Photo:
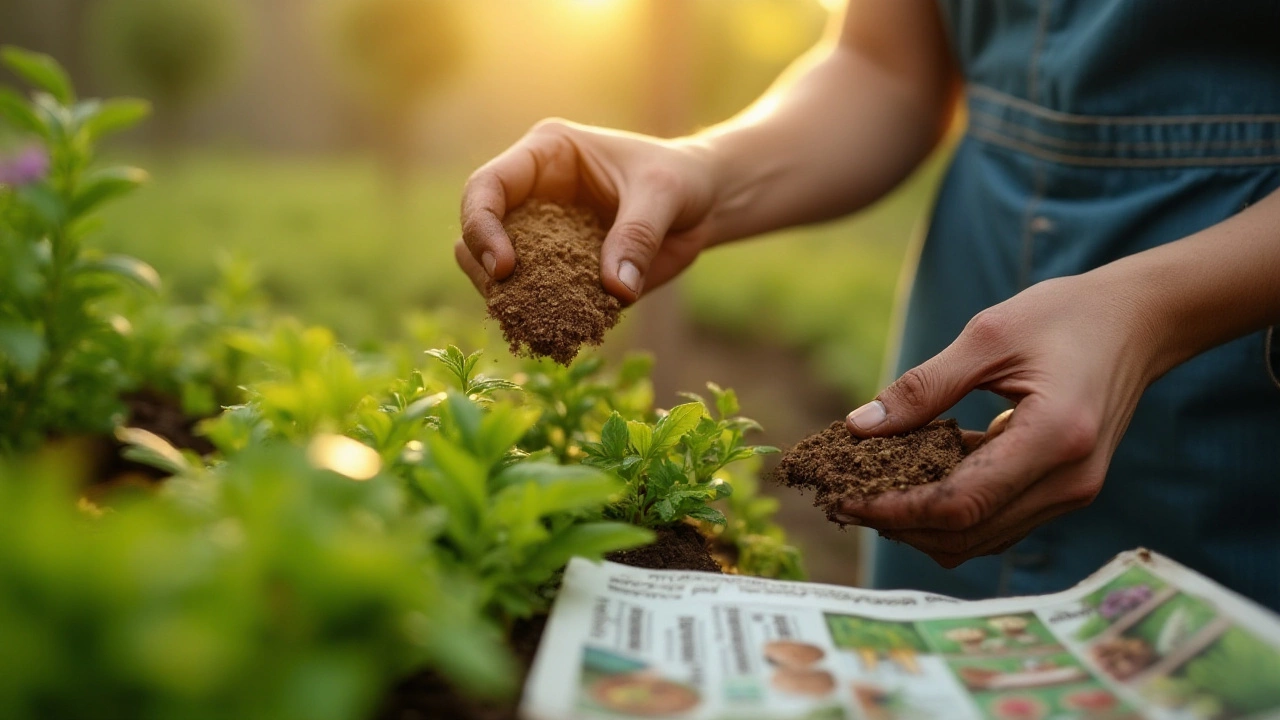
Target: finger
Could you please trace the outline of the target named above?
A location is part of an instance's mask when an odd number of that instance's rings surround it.
[[[654,258],[646,274],[642,294],[650,292],[667,283],[692,264],[704,246],[703,233],[696,229],[667,236],[658,253]]]
[[[489,276],[472,255],[463,240],[458,240],[455,244],[455,258],[459,266],[468,277],[479,293],[483,296],[487,296],[487,287],[489,280]]]
[[[984,438],[984,443],[992,440],[1004,432],[1013,414],[1014,410],[1011,408],[999,414],[991,421]]]
[[[939,354],[905,373],[880,393],[876,399],[852,411],[846,418],[846,425],[853,434],[860,437],[881,436],[903,433],[924,425],[950,408],[983,381],[990,361],[990,351],[970,342],[963,335]]]
[[[1055,473],[1033,486],[988,520],[972,528],[958,531],[926,530],[895,530],[885,532],[886,537],[906,543],[932,556],[942,564],[951,566],[978,556],[998,553],[1012,545],[1038,527],[1065,513],[1087,506],[1096,494],[1087,490],[1096,486],[1089,477],[1086,470],[1076,464]]]
[[[1030,396],[1022,402],[1003,433],[964,459],[947,478],[939,482],[905,491],[884,493],[864,501],[846,501],[841,508],[841,514],[857,519],[861,524],[880,529],[931,529],[956,531],[970,529],[996,514],[1034,483],[1060,466],[1083,459],[1091,453],[1096,442],[1096,431],[1090,431],[1088,424],[1064,412],[1053,412],[1039,396]]]
[[[606,291],[625,302],[634,302],[644,291],[648,272],[680,210],[680,201],[669,185],[662,182],[642,184],[621,196],[618,212],[603,244],[601,262],[601,279]]]
[[[461,218],[463,239],[472,256],[490,278],[503,279],[515,268],[515,253],[502,224],[507,212],[533,195],[563,200],[571,198],[576,189],[576,151],[567,134],[567,124],[544,121],[519,142],[475,172],[468,181],[463,192]]]
[[[966,455],[975,451],[987,440],[987,434],[979,431],[966,430],[961,429],[961,439],[962,445],[965,449]]]

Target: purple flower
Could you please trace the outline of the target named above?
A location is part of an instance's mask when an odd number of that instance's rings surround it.
[[[1111,620],[1141,605],[1153,596],[1153,592],[1149,585],[1143,584],[1127,588],[1114,590],[1106,595],[1100,604],[1098,611],[1106,620]]]
[[[21,186],[37,182],[44,178],[49,169],[49,158],[44,148],[37,146],[29,146],[19,151],[15,156],[4,158],[0,156],[0,185]]]

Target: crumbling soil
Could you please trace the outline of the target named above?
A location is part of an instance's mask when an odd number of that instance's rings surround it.
[[[376,716],[377,720],[515,720],[519,697],[514,697],[504,702],[478,701],[459,694],[445,679],[433,672],[423,672],[407,678],[395,687]],[[609,554],[607,560],[640,568],[694,570],[721,572],[721,568],[709,552],[707,540],[692,525],[680,524],[657,530],[657,539],[650,546]],[[546,625],[547,615],[516,623],[513,628],[510,645],[519,663],[521,688],[526,679]]]
[[[701,571],[719,573],[724,571],[711,553],[709,541],[692,525],[682,523],[658,529],[655,542],[647,546],[608,554],[606,560],[639,568],[662,570],[671,569]]]
[[[533,199],[508,212],[504,225],[516,253],[516,267],[509,277],[499,282],[490,282],[487,293],[488,314],[497,320],[513,353],[550,357],[564,366],[572,361],[583,345],[600,345],[607,331],[617,324],[622,310],[622,303],[604,290],[600,280],[601,249],[606,233],[599,220],[589,209]]]
[[[832,423],[828,428],[799,442],[783,456],[774,472],[774,479],[785,486],[815,491],[814,505],[826,511],[829,519],[838,522],[835,518],[843,501],[864,499],[891,490],[899,490],[938,481],[950,473],[966,454],[959,426],[955,420],[936,420],[917,430],[897,436],[860,439],[853,436],[843,422]]]

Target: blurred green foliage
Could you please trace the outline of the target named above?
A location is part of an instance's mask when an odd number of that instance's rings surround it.
[[[95,66],[109,84],[122,90],[141,94],[157,103],[163,113],[180,113],[228,78],[244,45],[247,25],[244,9],[235,0],[99,0],[89,17],[86,29]]]
[[[271,302],[312,322],[328,324],[350,343],[404,337],[406,318],[416,310],[446,311],[477,327],[484,306],[452,259],[452,243],[458,236],[457,195],[467,172],[440,170],[422,174],[408,186],[403,204],[387,202],[375,164],[352,159],[277,160],[197,155],[178,165],[157,170],[156,183],[106,210],[106,248],[146,257],[161,273],[176,298],[194,301],[216,277],[216,258],[225,253],[253,257]],[[696,323],[748,340],[802,348],[810,353],[822,378],[857,395],[873,393],[879,382],[902,263],[943,167],[944,152],[902,188],[869,210],[851,218],[811,228],[796,229],[708,251],[687,273],[681,287],[685,305]]]

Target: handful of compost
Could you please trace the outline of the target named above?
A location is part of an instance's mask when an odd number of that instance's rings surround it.
[[[512,273],[503,281],[491,281],[486,290],[488,312],[499,324],[513,354],[550,357],[561,365],[568,365],[584,345],[599,345],[607,331],[616,325],[621,316],[622,302],[605,291],[600,280],[601,249],[606,233],[595,214],[586,208],[531,199],[509,212],[503,222],[516,256],[516,265]]]
[[[843,501],[864,499],[891,490],[900,490],[941,480],[948,475],[967,454],[961,431],[954,419],[934,421],[915,431],[895,436],[860,439],[850,433],[844,422],[834,422],[826,429],[799,442],[784,455],[774,472],[775,480],[786,486],[815,491],[815,506],[822,508],[833,522],[840,522],[836,517]]]

